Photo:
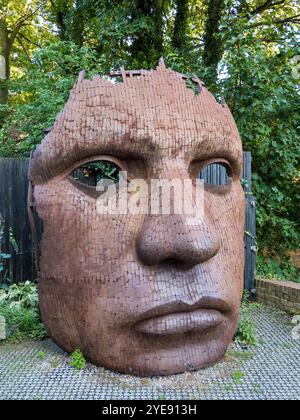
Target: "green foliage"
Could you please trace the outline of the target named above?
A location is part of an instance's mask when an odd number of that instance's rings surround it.
[[[20,253],[19,252],[19,247],[17,243],[13,233],[13,230],[10,226],[9,229],[9,241],[13,248],[16,254]]]
[[[257,204],[257,238],[260,251],[267,250],[271,258],[284,259],[289,249],[293,249],[299,245],[300,240],[298,203],[300,196],[299,167],[300,147],[298,115],[300,106],[299,91],[292,74],[292,56],[299,54],[299,49],[295,43],[295,37],[289,33],[285,40],[276,44],[266,44],[257,33],[256,27],[245,32],[243,21],[237,21],[231,29],[231,36],[227,36],[225,43],[225,53],[222,67],[226,75],[219,84],[234,115],[242,138],[245,150],[251,151],[252,155],[253,185],[253,192],[256,196]]]
[[[17,285],[13,285],[6,289],[0,288],[0,315],[4,316],[6,322],[9,341],[16,342],[27,338],[36,339],[41,339],[45,337],[46,333],[43,324],[40,319],[38,307],[38,298],[36,285],[27,281],[25,283]]]
[[[70,356],[70,362],[69,364],[76,369],[84,369],[86,364],[86,361],[83,355],[80,350],[81,349],[76,349]]]
[[[96,179],[96,182],[98,182],[102,179],[110,179],[114,181],[114,182],[118,182],[119,178],[119,170],[116,165],[113,164],[109,162],[103,161],[95,161],[97,162],[92,162],[81,166],[83,169],[86,177],[91,176],[89,175],[94,175]]]
[[[11,100],[9,120],[0,131],[0,155],[5,156],[14,155],[27,157],[44,136],[44,129],[52,126],[58,113],[63,107],[68,97],[69,92],[81,70],[85,69],[88,77],[101,72],[101,60],[97,59],[94,51],[87,47],[78,48],[75,44],[68,42],[57,42],[35,52],[33,56],[31,65],[23,76],[15,81],[11,81],[10,86],[15,101]]]
[[[4,264],[5,260],[9,259],[11,258],[11,254],[6,253],[2,253],[1,251],[0,256],[0,273],[4,271]]]
[[[5,304],[9,305],[12,309],[15,308],[21,308],[25,309],[36,308],[38,305],[38,298],[37,289],[35,284],[28,281],[24,283],[14,284],[10,286],[7,290],[0,289],[0,304]]]
[[[244,289],[243,291],[242,300],[242,304],[246,304],[249,303],[250,295],[250,291],[249,293],[248,289]]]
[[[233,372],[232,371],[231,377],[234,383],[237,384],[241,384],[243,381],[244,376],[245,376],[244,372],[241,371],[241,370],[237,370]]]
[[[1,251],[1,246],[3,238],[3,220],[1,214],[0,215],[0,279],[2,283],[9,281],[9,280],[7,277],[6,271],[5,268],[5,262],[11,258],[11,254],[7,253]],[[1,294],[1,289],[0,292]],[[1,286],[1,282],[0,284]]]
[[[37,353],[37,357],[42,360],[44,360],[46,357],[46,353],[42,351],[40,351]]]
[[[35,310],[31,309],[17,308],[13,308],[8,305],[2,303],[0,306],[0,315],[4,316],[6,323],[7,327],[8,339],[11,342],[16,342],[24,340],[29,338],[37,340],[43,339],[46,335],[44,327],[40,319],[38,314]]]
[[[243,295],[240,311],[240,315],[236,331],[234,336],[234,340],[247,345],[255,345],[258,343],[256,335],[255,321],[254,323],[253,318],[251,310],[255,303],[249,302],[249,292],[246,290],[244,290]]]
[[[243,344],[252,345],[256,345],[257,341],[254,327],[253,322],[252,320],[242,318],[246,315],[242,315],[241,319],[239,320],[237,330],[235,334],[235,340]]]
[[[241,351],[230,349],[226,352],[226,356],[233,359],[241,361],[247,361],[253,358],[254,354],[252,352],[248,351]]]
[[[256,271],[258,275],[264,278],[283,280],[291,280],[300,283],[300,274],[296,267],[291,264],[289,258],[284,258],[279,261],[274,259],[269,258],[265,258],[259,255],[257,261]]]

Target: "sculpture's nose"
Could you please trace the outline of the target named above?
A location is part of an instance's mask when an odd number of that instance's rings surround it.
[[[140,260],[147,265],[157,265],[162,264],[171,265],[181,269],[187,269],[204,262],[216,255],[220,247],[220,242],[215,232],[212,230],[208,221],[203,220],[196,226],[189,226],[184,215],[174,215],[165,216],[159,215],[148,215],[137,242],[137,253]]]

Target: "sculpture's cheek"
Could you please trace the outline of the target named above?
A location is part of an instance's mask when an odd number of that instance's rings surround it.
[[[144,219],[144,215],[106,215],[98,213],[96,200],[85,195],[67,181],[58,182],[54,181],[35,187],[35,197],[39,216],[43,222],[44,230],[42,238],[41,274],[57,278],[85,279],[86,281],[106,278],[111,266],[118,265],[120,261],[126,260],[128,254],[132,255],[135,248],[135,240]],[[60,223],[52,223],[57,219]]]

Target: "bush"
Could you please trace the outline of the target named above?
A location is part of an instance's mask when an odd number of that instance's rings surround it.
[[[43,324],[40,318],[38,306],[38,299],[37,288],[35,284],[28,281],[18,285],[14,284],[8,288],[0,288],[0,315],[4,317],[6,323],[8,340],[11,342],[16,342],[28,338],[40,340],[46,337],[46,332]]]
[[[255,324],[252,318],[251,309],[254,304],[249,302],[249,292],[246,290],[244,290],[243,297],[240,310],[240,315],[236,331],[234,336],[234,340],[243,344],[250,345],[256,345],[258,341],[257,340],[256,333]]]
[[[242,314],[239,320],[237,330],[235,334],[235,340],[243,344],[250,345],[256,345],[257,343],[255,328],[252,320],[244,318],[244,314]]]
[[[265,278],[281,280],[288,280],[298,282],[300,283],[300,274],[298,269],[294,266],[292,264],[288,257],[285,258],[279,261],[271,258],[265,258],[259,255],[257,258],[257,265],[256,270],[258,275]]]

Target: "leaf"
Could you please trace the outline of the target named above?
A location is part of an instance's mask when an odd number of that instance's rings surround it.
[[[11,258],[11,254],[5,253],[1,253],[0,256],[4,259],[10,259]]]

